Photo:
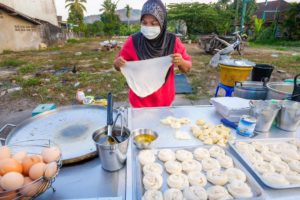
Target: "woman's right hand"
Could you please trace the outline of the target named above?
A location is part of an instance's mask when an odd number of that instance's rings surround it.
[[[117,58],[114,62],[114,66],[116,70],[120,71],[120,68],[124,66],[126,62],[126,60],[122,57],[121,56]]]

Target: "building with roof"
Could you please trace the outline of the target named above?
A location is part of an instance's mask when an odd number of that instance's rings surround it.
[[[273,0],[275,1],[270,1],[259,3],[257,3],[257,9],[254,15],[258,16],[257,17],[265,20],[265,24],[269,25],[277,21],[278,23],[282,23],[284,20],[284,13],[288,11],[289,7],[289,3],[283,0]]]
[[[0,0],[0,54],[5,50],[18,51],[31,50],[38,49],[42,46],[45,46],[53,44],[63,40],[63,34],[58,24],[56,13],[55,5],[53,0],[22,0],[22,4],[21,2],[16,0]]]

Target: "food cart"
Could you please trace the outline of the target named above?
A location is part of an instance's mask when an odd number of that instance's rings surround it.
[[[37,198],[40,199],[117,199],[141,199],[140,193],[141,189],[137,179],[140,172],[137,168],[137,155],[139,151],[130,139],[128,150],[126,166],[120,170],[115,172],[109,172],[102,169],[100,161],[96,158],[90,158],[75,164],[63,166],[53,185],[56,190],[55,193],[50,189]],[[166,116],[185,117],[190,119],[193,125],[197,119],[203,119],[207,122],[213,124],[220,124],[221,117],[216,111],[214,106],[187,106],[163,108],[148,108],[136,109],[128,108],[126,112],[127,118],[127,125],[130,130],[141,128],[147,128],[156,131],[159,135],[158,139],[153,142],[152,149],[165,148],[198,147],[204,145],[201,141],[194,137],[189,140],[179,140],[174,137],[174,129],[166,126],[161,123],[161,119],[168,117]],[[289,189],[273,189],[264,185],[256,176],[245,164],[231,147],[228,144],[225,149],[239,162],[241,166],[255,181],[261,193],[258,192],[257,199],[300,199],[300,191],[297,187]],[[300,138],[300,127],[294,132],[288,132],[272,127],[269,133],[263,134],[259,134],[254,138],[243,137],[236,134],[235,130],[231,131],[235,140],[242,140],[246,141],[251,140],[261,139]],[[183,131],[190,131],[190,126],[181,127]],[[41,118],[47,115],[46,113],[42,115],[34,117],[33,119]],[[90,111],[85,114],[88,115],[92,113]],[[89,105],[86,109],[92,109]],[[24,122],[20,126],[26,126]],[[54,112],[50,111],[48,115]]]

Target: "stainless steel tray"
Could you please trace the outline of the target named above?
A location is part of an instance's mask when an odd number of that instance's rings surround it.
[[[300,186],[299,184],[293,184],[285,186],[278,186],[271,184],[267,183],[257,170],[255,170],[251,162],[245,157],[243,155],[235,146],[235,142],[246,142],[246,143],[255,142],[274,143],[285,142],[290,141],[294,139],[300,139],[298,138],[270,138],[266,139],[261,139],[241,140],[237,140],[234,142],[233,142],[229,142],[229,146],[235,151],[240,158],[248,167],[263,184],[268,187],[274,189],[286,189],[295,188],[299,188]]]
[[[264,196],[262,188],[259,185],[255,180],[249,173],[239,162],[228,150],[224,149],[226,154],[226,155],[230,156],[233,160],[234,164],[235,167],[241,170],[245,173],[247,178],[247,182],[251,188],[251,189],[253,193],[253,197],[249,198],[245,198],[247,199],[256,200],[260,199],[264,199]],[[135,172],[133,179],[133,191],[135,195],[135,199],[142,199],[142,197],[145,191],[143,185],[142,181],[143,175],[142,168],[137,158],[139,150],[135,150],[133,156],[135,158],[134,165]],[[175,151],[180,149],[184,149],[193,152],[193,150],[199,147],[208,148],[209,148],[214,145],[200,145],[202,146],[197,145],[199,146],[179,147],[174,147],[166,148],[174,150]],[[164,169],[162,176],[163,176],[163,185],[161,189],[162,192],[167,191],[168,187],[166,180],[167,180],[168,174]],[[163,147],[165,148],[160,148],[152,149],[157,157],[157,154],[159,150],[164,149],[167,147]],[[203,188],[207,189],[210,186],[212,186],[212,184],[208,181],[206,186]],[[155,160],[164,167],[164,163],[158,159]],[[206,174],[205,172],[202,173]]]
[[[92,135],[94,131],[106,125],[106,108],[98,106],[86,105],[75,105],[73,106],[67,106],[43,113],[25,120],[11,131],[6,138],[5,143],[7,145],[21,141],[43,139],[48,139],[59,145],[62,152],[62,158],[63,164],[67,164],[79,162],[97,156],[96,147],[92,139]]]

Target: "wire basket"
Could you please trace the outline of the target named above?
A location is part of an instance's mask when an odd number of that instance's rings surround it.
[[[61,153],[58,161],[56,161],[57,165],[57,171],[55,175],[48,179],[45,175],[35,180],[30,183],[23,186],[22,187],[15,190],[7,191],[0,191],[0,200],[6,200],[33,199],[37,197],[43,193],[48,189],[51,187],[54,193],[55,189],[51,186],[55,180],[55,179],[59,172],[62,165],[61,155]],[[41,140],[31,140],[16,142],[17,143],[7,145],[10,149],[13,154],[17,152],[24,151],[26,151],[28,156],[35,155],[41,155],[42,150],[45,148],[53,147],[57,147],[58,149],[58,145],[49,140],[39,139]]]

